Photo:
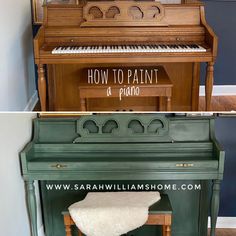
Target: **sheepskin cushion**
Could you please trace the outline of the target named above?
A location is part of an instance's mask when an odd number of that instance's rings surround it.
[[[141,226],[144,225],[148,218],[148,210],[151,205],[160,200],[160,196],[159,192],[100,192],[92,193],[88,193],[85,199],[74,204],[69,207],[69,211],[72,218],[76,225],[85,235],[90,236],[118,236],[124,234]]]

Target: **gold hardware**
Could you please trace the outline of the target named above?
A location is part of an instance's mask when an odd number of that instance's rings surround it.
[[[73,38],[72,40],[71,38],[70,42],[74,42]]]
[[[180,41],[182,40],[178,37],[177,36],[176,41]]]
[[[179,163],[181,164],[176,164],[176,167],[192,167],[195,165],[191,163]]]
[[[67,167],[67,165],[57,164],[56,165],[52,165],[50,166],[58,169],[62,168]]]

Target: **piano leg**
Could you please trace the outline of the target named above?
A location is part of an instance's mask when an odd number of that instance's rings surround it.
[[[44,64],[39,64],[38,67],[38,86],[40,102],[41,107],[41,111],[46,111],[46,84],[45,71],[43,65]]]
[[[34,181],[26,181],[26,185],[27,201],[29,215],[31,226],[31,228],[32,236],[38,236],[37,225],[37,214],[36,199],[35,192]]]
[[[211,229],[210,236],[215,236],[216,226],[217,219],[219,210],[220,192],[220,180],[213,180],[212,192],[211,205]]]
[[[193,75],[192,92],[192,109],[190,110],[194,111],[198,111],[199,109],[199,92],[200,76],[200,63],[193,63],[193,73],[192,77]]]
[[[206,104],[206,111],[210,111],[211,107],[211,102],[213,86],[214,78],[213,79],[214,68],[214,64],[213,62],[209,62],[207,66],[207,71],[206,75],[205,88]]]

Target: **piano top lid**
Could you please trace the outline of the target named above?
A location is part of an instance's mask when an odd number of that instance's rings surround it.
[[[44,6],[51,7],[67,7],[65,6],[71,7],[75,7],[82,6],[88,2],[96,2],[96,0],[49,0],[51,1],[46,0],[44,3]],[[161,4],[168,5],[204,5],[204,3],[202,1],[198,0],[166,0],[152,1],[148,1],[142,0],[145,2],[160,2]],[[107,0],[107,2],[112,2],[115,0]],[[126,0],[116,0],[121,2],[124,1],[128,1]],[[101,0],[97,0],[98,3]],[[142,2],[141,0],[139,1],[136,2]],[[131,1],[133,0],[129,0]]]
[[[112,28],[123,27],[125,30],[127,27],[134,28],[158,28],[162,27],[167,28],[170,26],[182,25],[180,26],[201,26],[201,22],[204,12],[200,10],[203,3],[198,1],[190,0],[179,2],[178,4],[174,3],[170,4],[172,0],[168,0],[168,4],[161,1],[143,1],[127,0],[121,1],[117,0],[111,1],[79,1],[77,5],[72,1],[63,1],[61,0],[57,1],[53,0],[46,4],[44,10],[44,24],[45,28],[54,27],[76,27],[80,30],[83,28],[98,28],[105,33],[103,28],[107,29],[107,27]]]
[[[209,142],[214,136],[214,117],[178,117],[170,115],[154,114],[100,114],[96,115],[83,116],[80,118],[39,118],[34,120],[34,137],[33,142],[40,144],[73,144],[86,143],[90,144],[95,143],[159,143],[188,142]]]

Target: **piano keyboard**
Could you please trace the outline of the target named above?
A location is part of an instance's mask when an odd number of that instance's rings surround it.
[[[199,45],[195,44],[172,44],[174,45],[166,44],[156,44],[152,45],[121,45],[99,46],[94,46],[96,45],[88,46],[63,46],[57,47],[52,50],[52,54],[80,54],[93,53],[91,54],[100,53],[154,53],[170,53],[175,52],[179,53],[192,52],[206,52],[206,49]]]

